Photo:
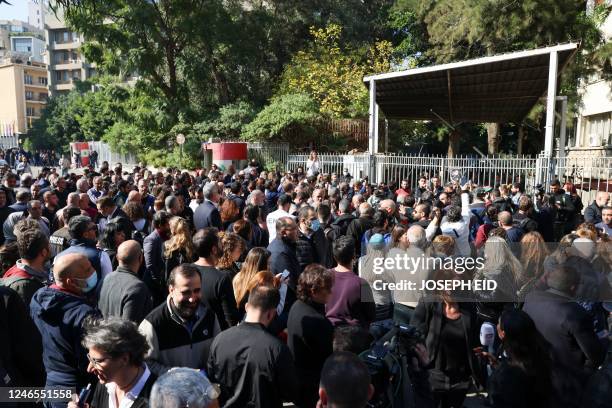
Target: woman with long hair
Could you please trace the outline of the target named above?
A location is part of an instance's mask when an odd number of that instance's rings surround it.
[[[164,243],[163,258],[165,270],[165,282],[173,269],[177,266],[183,263],[192,263],[195,259],[191,231],[189,225],[185,219],[176,216],[171,218],[169,222],[171,238]]]
[[[490,237],[485,244],[484,251],[485,262],[482,268],[476,270],[474,280],[480,280],[485,279],[494,281],[496,284],[495,290],[482,290],[475,293],[479,302],[479,312],[484,320],[495,323],[504,309],[511,308],[518,299],[517,293],[523,281],[523,272],[521,264],[512,252],[506,240],[500,237]]]
[[[222,254],[216,265],[217,269],[227,274],[232,279],[237,275],[240,270],[237,264],[238,261],[241,257],[246,245],[244,240],[238,235],[234,233],[223,233],[219,233],[222,250]]]
[[[316,176],[320,171],[320,162],[318,158],[317,152],[313,150],[313,151],[310,152],[309,158],[307,161],[306,167],[307,175],[308,177],[312,176]]]
[[[502,343],[501,348],[505,357],[499,362],[487,355],[495,368],[489,380],[488,387],[488,395],[492,407],[511,407],[538,408],[551,406],[551,396],[552,392],[550,346],[538,331],[531,317],[526,313],[520,310],[506,310],[500,315],[497,331]]]
[[[425,339],[425,345],[428,352],[428,361],[423,365],[429,369],[429,380],[435,407],[448,408],[457,408],[462,407],[468,390],[473,379],[477,384],[483,384],[481,365],[473,351],[475,347],[479,346],[479,323],[473,302],[459,302],[460,293],[449,291],[435,291],[429,296],[421,298],[409,323],[418,329]],[[461,279],[461,275],[450,269],[435,269],[432,274],[432,280],[444,282]]]
[[[518,294],[519,300],[523,300],[530,291],[533,290],[544,274],[544,261],[549,253],[547,246],[541,234],[536,231],[526,233],[521,239],[521,247],[520,262],[523,267],[524,279]]]
[[[103,231],[102,236],[99,241],[99,245],[102,250],[108,254],[111,261],[112,267],[114,271],[118,267],[118,262],[116,258],[117,250],[120,244],[124,242],[127,238],[124,231],[123,227],[119,223],[113,222],[108,222],[105,227]]]
[[[238,274],[234,278],[232,282],[237,305],[239,310],[240,318],[242,318],[246,312],[245,307],[253,278],[259,271],[265,270],[269,270],[269,261],[271,254],[266,248],[257,247],[250,250]]]
[[[220,213],[222,224],[222,228],[224,231],[228,229],[231,224],[240,219],[240,211],[238,206],[234,200],[230,199],[225,199],[220,209]]]

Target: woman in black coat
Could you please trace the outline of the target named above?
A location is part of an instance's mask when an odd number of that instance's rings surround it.
[[[494,408],[510,408],[514,407],[529,408],[545,408],[551,406],[552,387],[551,378],[551,362],[549,354],[550,346],[537,330],[535,324],[528,314],[520,310],[506,310],[500,317],[497,330],[502,343],[503,359],[498,360],[484,353],[495,368],[489,380],[488,387],[489,400]]]
[[[425,338],[425,344],[429,354],[429,379],[436,408],[461,408],[472,379],[482,385],[482,373],[478,359],[473,350],[480,345],[479,338],[479,328],[475,304],[470,302],[457,302],[456,294],[446,293],[440,293],[421,298],[416,308],[410,323],[420,331]],[[447,280],[457,278],[453,271],[443,271],[436,274],[439,279]]]
[[[297,291],[299,299],[292,305],[289,315],[287,327],[288,333],[288,345],[294,357],[296,367],[300,381],[300,392],[295,404],[301,408],[314,408],[318,400],[318,391],[321,371],[326,358],[333,353],[333,325],[325,318],[325,304],[330,300],[333,283],[333,276],[331,271],[318,264],[311,264],[300,274]]]

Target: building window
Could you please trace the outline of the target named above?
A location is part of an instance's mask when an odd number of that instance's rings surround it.
[[[30,116],[36,116],[35,113],[35,108],[31,107],[26,107],[26,116],[32,117]]]
[[[605,146],[611,144],[612,142],[611,132],[612,112],[608,112],[602,114],[592,115],[584,117],[585,123],[585,135],[588,141],[588,145],[591,147]]]
[[[56,80],[61,82],[62,81],[66,81],[68,78],[67,73],[69,72],[65,71],[56,71],[55,76]]]
[[[48,81],[47,77],[38,77],[38,83],[41,85],[45,85],[45,87],[48,83]]]
[[[14,39],[13,40],[13,50],[17,52],[26,53],[31,53],[32,45],[32,40],[28,38],[16,38]]]
[[[26,96],[26,100],[32,100],[33,98],[33,92],[31,91],[26,91],[25,96]]]
[[[32,85],[33,81],[33,79],[31,75],[25,74],[24,77],[24,83],[28,85]]]

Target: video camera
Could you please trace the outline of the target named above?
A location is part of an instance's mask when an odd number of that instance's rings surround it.
[[[368,406],[377,408],[388,407],[416,408],[415,393],[410,377],[412,369],[411,362],[416,355],[414,349],[417,344],[424,342],[423,336],[415,327],[404,324],[394,324],[387,333],[373,343],[371,348],[360,355],[369,370],[375,390]]]

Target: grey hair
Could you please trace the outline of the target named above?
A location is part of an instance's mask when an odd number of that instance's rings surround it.
[[[165,200],[165,205],[166,211],[170,211],[171,209],[177,205],[178,199],[177,197],[173,195],[169,195]]]
[[[407,232],[407,237],[410,244],[415,246],[423,250],[427,247],[427,240],[425,230],[421,226],[415,225],[409,228]]]
[[[254,189],[248,196],[246,202],[246,204],[255,204],[255,198],[258,196],[263,195],[265,194],[261,191],[257,189]]]
[[[343,199],[339,202],[338,207],[339,211],[344,214],[349,212],[350,207],[351,203],[350,202],[348,199]]]
[[[218,192],[218,188],[215,182],[208,182],[203,186],[202,191],[204,198],[210,200],[213,196],[214,194]]]
[[[79,191],[80,189],[80,187],[85,184],[86,184],[89,189],[89,183],[87,179],[85,178],[81,178],[77,181],[76,186]]]
[[[38,203],[42,205],[41,201],[39,200],[31,200],[29,201],[28,201],[27,205],[27,209],[28,211],[31,210],[34,203]]]
[[[149,400],[149,404],[151,408],[181,408],[185,407],[194,408],[208,408],[217,397],[217,393],[208,379],[201,373],[195,370],[187,368],[176,368],[169,371],[157,379],[152,388]]]
[[[508,243],[505,239],[497,236],[493,236],[488,238],[485,244],[484,251],[485,262],[482,269],[486,272],[500,271],[508,268],[517,284],[521,280],[523,273],[523,269],[520,262],[512,252]]]
[[[67,204],[68,206],[79,207],[80,193],[74,192],[72,192],[68,194],[67,199]]]
[[[112,317],[103,319],[88,318],[84,325],[84,336],[81,344],[88,349],[94,347],[114,358],[118,357],[126,353],[128,354],[130,363],[135,366],[139,366],[143,364],[145,355],[148,352],[149,346],[145,338],[138,330],[138,328],[134,322],[116,317]]]

